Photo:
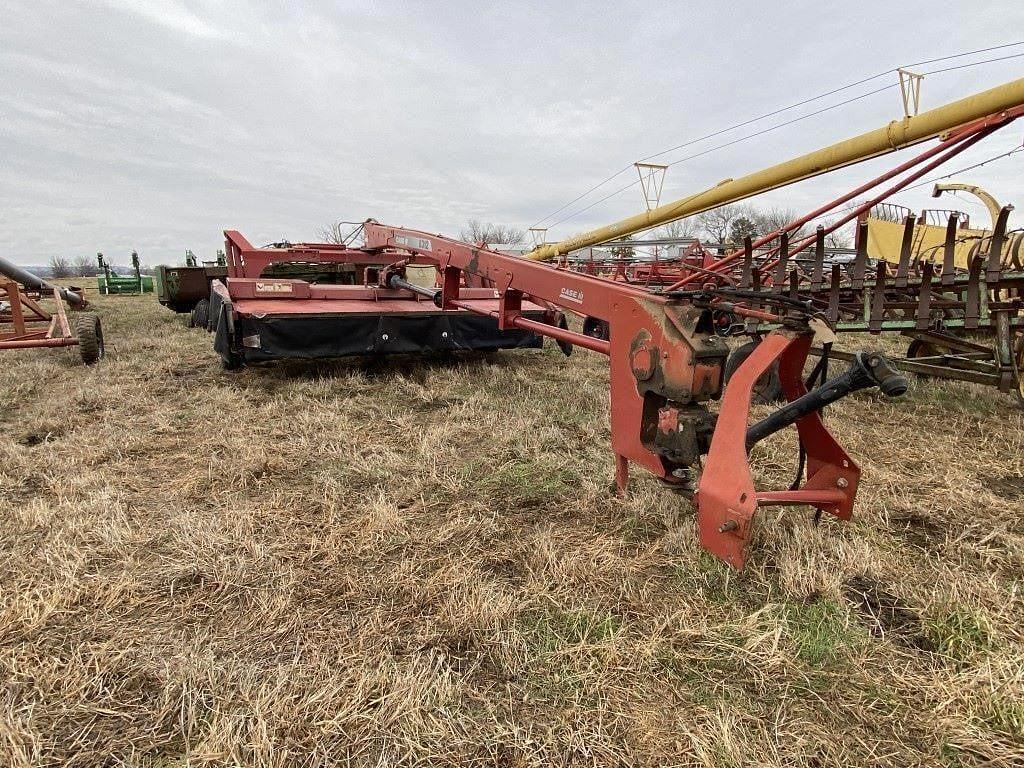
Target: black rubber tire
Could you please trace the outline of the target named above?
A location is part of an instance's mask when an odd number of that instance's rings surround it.
[[[80,356],[84,364],[91,365],[99,361],[105,354],[103,335],[99,317],[93,314],[81,314],[76,317],[75,326]]]
[[[944,354],[945,350],[929,342],[919,339],[913,339],[909,344],[905,355],[906,359],[914,359],[938,356]],[[918,379],[926,379],[930,377],[925,374],[915,372],[914,376]]]
[[[209,314],[210,304],[208,299],[202,299],[196,304],[191,313],[190,318],[190,326],[209,330]]]
[[[556,340],[556,344],[564,356],[568,357],[572,354],[573,346],[571,342],[559,340]],[[564,313],[558,313],[557,323],[555,323],[556,327],[566,331],[569,331],[568,321]]]
[[[913,339],[908,346],[905,358],[910,359],[939,356],[945,353],[942,349],[929,342],[919,339]]]
[[[776,362],[759,378],[754,387],[752,401],[759,404],[776,403],[785,399],[778,371],[778,363]],[[750,355],[758,345],[759,341],[751,341],[733,350],[727,359],[724,372],[725,382],[728,383],[733,374]]]
[[[583,333],[588,336],[606,341],[609,341],[609,324],[605,321],[594,317],[586,316],[583,322]]]

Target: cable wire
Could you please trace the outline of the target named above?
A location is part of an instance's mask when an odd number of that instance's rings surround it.
[[[989,52],[1017,46],[1024,45],[1024,41],[1018,41],[1016,42],[1008,43],[970,51],[951,55],[912,63],[903,66],[903,69],[950,60],[976,54]]]
[[[932,178],[908,187],[903,191],[907,191],[926,186],[933,183],[983,166],[1001,159],[1004,159],[1024,150],[1024,145],[1020,145],[1008,151],[994,156],[988,159],[943,175]]]
[[[895,83],[862,94],[790,120],[779,123],[691,155],[676,160],[668,164],[670,167],[739,143],[744,141],[810,118],[878,93],[898,87]],[[552,224],[551,228],[557,226],[573,218],[603,202],[639,184],[638,179],[600,199]]]
[[[637,162],[643,162],[714,137],[838,93],[898,71],[899,67],[887,70],[795,103],[682,143],[671,148],[645,156]],[[671,166],[767,133],[778,128],[786,126],[895,87],[896,83],[860,95],[794,119],[745,136],[684,158],[671,162]],[[1023,40],[911,63],[900,68],[914,67],[1024,45]],[[534,223],[535,227],[575,204],[632,168],[632,164],[624,167],[587,190],[556,210]],[[555,227],[639,184],[638,180],[611,193],[550,225],[549,229]],[[1020,53],[929,71],[921,74],[926,75],[937,74],[995,62],[1024,57],[1024,53]]]
[[[929,185],[937,181],[949,178],[1011,156],[1024,150],[1024,144],[1003,153],[999,154],[977,163],[928,179],[907,187],[901,191],[905,192]],[[834,219],[861,206],[864,202],[858,202],[837,210],[827,212],[808,221],[804,226],[808,226],[815,222],[830,219]]]
[[[664,150],[643,157],[637,162],[643,162],[737,129],[813,102],[848,89],[872,81],[897,70],[890,69],[815,96],[715,131]],[[630,164],[626,166],[587,190],[555,211],[539,220],[531,226],[535,227],[553,217],[599,188],[631,169],[634,165]]]
[[[979,61],[961,65],[923,72],[921,76],[930,75],[959,70],[979,65],[1003,61],[1023,57],[1024,53],[1021,53]]]

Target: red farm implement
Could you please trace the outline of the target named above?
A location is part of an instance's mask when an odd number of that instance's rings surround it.
[[[463,300],[481,312],[444,310],[434,302],[435,290],[404,279],[409,260],[396,250],[376,252],[327,244],[303,244],[255,249],[238,231],[225,232],[228,278],[212,284],[209,328],[215,332],[215,347],[226,367],[284,358],[334,358],[359,355],[400,354],[464,350],[492,350],[541,346],[542,338],[530,329],[499,329],[491,317],[498,310],[498,291],[480,285],[463,287]],[[353,264],[358,284],[311,283],[306,280],[264,276],[269,267],[284,264]],[[522,307],[523,316],[538,324],[566,322],[560,312],[526,301]]]
[[[99,318],[90,313],[74,314],[74,329],[64,306],[65,301],[80,309],[87,305],[78,293],[48,283],[4,260],[0,260],[0,350],[14,350],[78,346],[82,361],[87,364],[95,363],[103,356],[104,350],[102,331]],[[54,308],[52,312],[39,303],[42,296],[52,297]]]
[[[349,354],[447,349],[438,332],[473,318],[488,325],[473,327],[493,344],[516,332],[528,339],[544,336],[603,354],[609,357],[611,438],[618,488],[625,490],[630,462],[645,468],[673,490],[696,500],[701,545],[734,567],[743,567],[757,508],[773,505],[805,505],[845,520],[851,516],[860,476],[858,466],[830,434],[819,415],[822,408],[857,390],[877,386],[886,396],[900,395],[908,382],[878,353],[853,354],[848,369],[810,390],[802,375],[813,341],[832,339],[829,317],[797,290],[751,291],[729,273],[754,249],[782,239],[760,264],[767,271],[785,256],[787,232],[904,172],[925,173],[1024,113],[1024,79],[736,179],[565,241],[542,245],[523,258],[423,231],[365,221],[362,246],[319,255],[365,265],[360,286],[324,286],[262,277],[259,264],[283,256],[252,248],[237,232],[226,232],[230,277],[214,287],[216,348],[229,364],[314,351]],[[641,285],[568,269],[563,258],[572,253],[939,136],[939,145],[740,252],[708,261],[706,252],[692,258],[670,285]],[[802,456],[800,481],[788,489],[756,489],[748,455],[754,444],[789,425],[796,425]],[[729,349],[717,323],[722,314],[763,325],[762,341],[724,385],[724,372]],[[759,379],[776,365],[787,404],[754,424],[749,423],[751,399]],[[603,322],[607,334],[599,338],[567,329],[561,310]],[[433,284],[415,284],[408,273],[419,265],[434,269]],[[425,334],[414,330],[424,312],[430,317]],[[393,327],[408,345],[391,348]]]

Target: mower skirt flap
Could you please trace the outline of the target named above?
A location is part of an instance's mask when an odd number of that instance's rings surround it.
[[[215,283],[211,292],[210,328],[215,332],[214,348],[225,361],[256,362],[290,358],[306,359],[391,354],[416,354],[461,350],[485,350],[541,348],[542,336],[522,329],[498,330],[496,319],[462,310],[442,311],[429,302],[401,298],[372,301],[348,300],[288,300],[232,299],[221,283]],[[522,316],[540,322],[544,322],[545,312],[542,307],[523,302]],[[499,301],[479,299],[481,309],[497,311]]]

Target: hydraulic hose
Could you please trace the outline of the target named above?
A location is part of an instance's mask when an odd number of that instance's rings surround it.
[[[907,380],[883,355],[862,352],[857,354],[847,371],[827,381],[819,387],[798,398],[747,429],[746,444],[748,449],[761,440],[806,416],[858,390],[876,386],[888,397],[895,397],[905,394],[909,385]]]

